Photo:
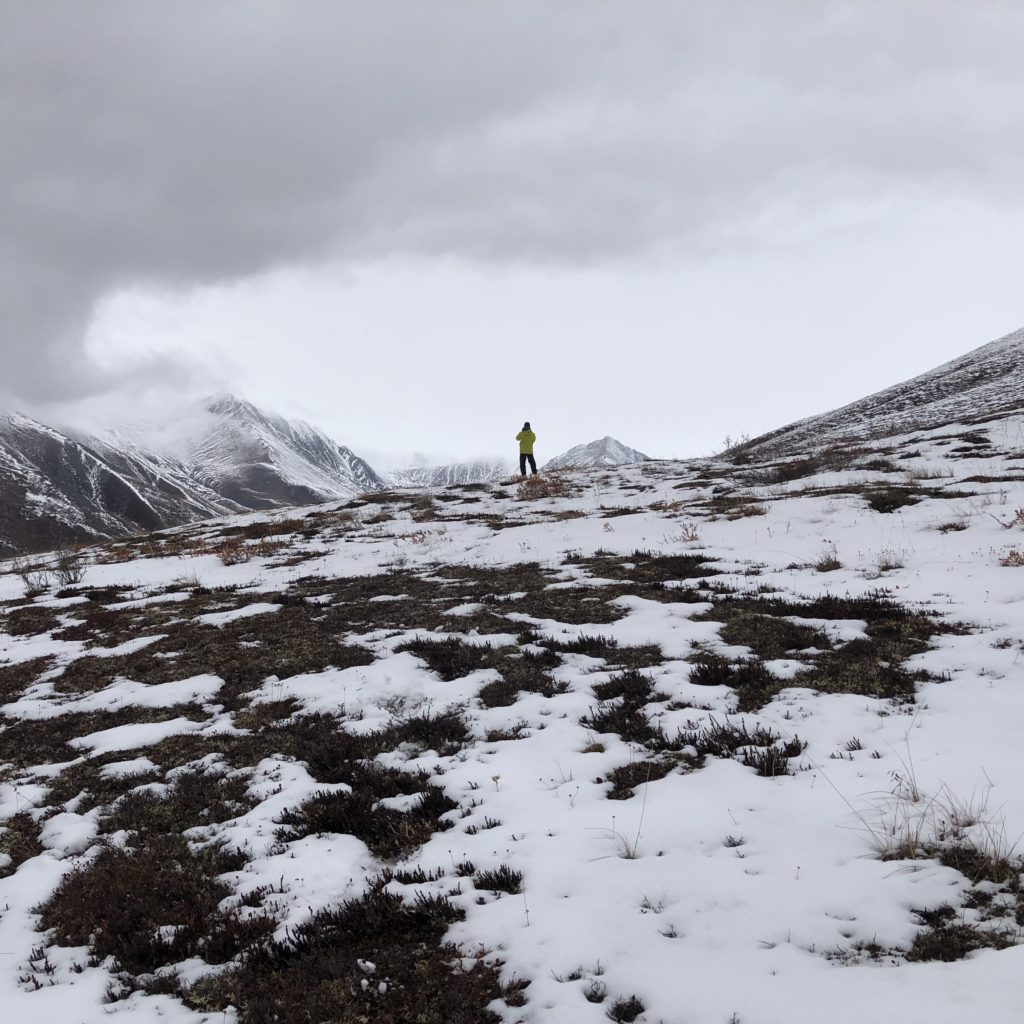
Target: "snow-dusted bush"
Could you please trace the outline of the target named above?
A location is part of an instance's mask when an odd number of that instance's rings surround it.
[[[842,563],[839,559],[835,546],[831,546],[823,551],[818,557],[814,563],[814,569],[819,572],[828,572],[835,571],[842,568]]]

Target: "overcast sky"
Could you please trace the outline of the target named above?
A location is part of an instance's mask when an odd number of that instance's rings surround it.
[[[302,416],[378,460],[418,451],[445,458],[508,453],[523,419],[534,422],[542,458],[608,433],[655,456],[710,453],[727,434],[757,433],[886,387],[1024,324],[1024,5],[1016,0],[469,0],[226,2],[215,0],[0,0],[0,404],[52,419],[150,414],[180,398],[226,387],[282,413]]]

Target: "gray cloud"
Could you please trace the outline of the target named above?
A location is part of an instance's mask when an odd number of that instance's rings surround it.
[[[1024,115],[1020,101],[1024,10],[1010,2],[791,0],[768,4],[754,0],[655,0],[642,4],[544,0],[265,4],[203,0],[22,3],[0,1],[0,334],[8,400],[57,399],[125,384],[90,363],[81,343],[93,304],[115,288],[144,284],[175,286],[233,280],[273,268],[341,258],[356,262],[392,254],[443,254],[486,263],[590,263],[680,249],[698,252],[768,242],[780,217],[811,224],[834,208],[880,202],[897,193],[936,189],[993,202],[1018,202],[1024,189]],[[171,368],[140,362],[126,375],[165,376]]]

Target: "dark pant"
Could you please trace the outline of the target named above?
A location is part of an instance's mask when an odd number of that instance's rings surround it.
[[[533,454],[520,453],[520,471],[521,475],[526,476],[526,467],[528,462],[533,474],[537,474],[537,468],[534,456]]]

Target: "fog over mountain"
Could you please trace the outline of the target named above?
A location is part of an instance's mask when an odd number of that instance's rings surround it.
[[[165,528],[234,512],[345,499],[383,486],[382,480],[366,462],[316,428],[266,412],[234,396],[221,393],[189,407],[164,425],[154,421],[100,431],[57,430],[17,413],[0,418],[0,554],[43,549]]]

